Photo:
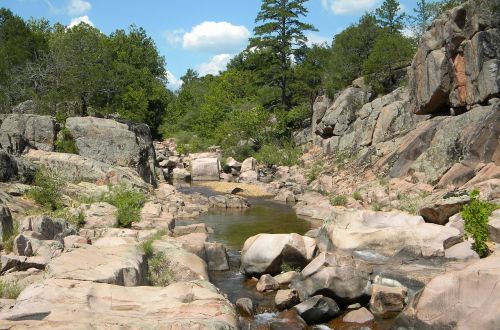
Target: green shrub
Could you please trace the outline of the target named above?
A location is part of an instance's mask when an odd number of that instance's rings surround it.
[[[382,211],[382,207],[380,203],[378,202],[373,202],[371,205],[372,210],[375,211]]]
[[[5,232],[3,234],[3,239],[2,237],[3,242],[2,244],[4,251],[9,252],[9,253],[13,251],[13,242],[15,238],[19,233],[19,225],[18,221],[14,220],[13,221],[13,227],[11,231]]]
[[[262,147],[254,156],[258,161],[266,164],[269,166],[275,165],[278,166],[292,166],[297,164],[300,154],[300,150],[292,145],[291,143],[285,143],[283,146],[267,144]]]
[[[473,249],[482,257],[488,256],[489,251],[486,242],[488,238],[488,219],[491,214],[498,206],[481,200],[478,190],[473,190],[470,194],[470,200],[469,204],[464,206],[461,214],[464,220],[464,230],[466,238],[471,236],[474,240]]]
[[[141,247],[145,254],[147,258],[151,258],[153,256],[154,252],[153,246],[153,242],[159,239],[163,236],[167,234],[167,230],[159,230],[159,231],[143,242],[142,241]]]
[[[164,252],[158,252],[153,255],[148,261],[148,277],[150,285],[155,286],[165,287],[174,282],[175,278],[171,268],[170,264],[165,256]]]
[[[361,195],[360,191],[355,191],[352,195],[353,198],[358,201],[362,201],[363,199],[362,195]]]
[[[281,269],[282,273],[290,272],[291,271],[300,272],[301,270],[302,269],[298,266],[295,266],[286,262],[283,262],[281,266]]]
[[[330,203],[335,206],[346,206],[348,201],[347,197],[343,195],[334,195],[330,197]]]
[[[17,299],[23,288],[19,285],[17,281],[8,281],[0,280],[0,297],[6,299]]]
[[[397,197],[399,201],[399,209],[403,211],[407,212],[411,214],[417,214],[417,213],[419,206],[419,202],[420,198],[416,196],[414,196],[404,195],[399,193],[398,192]]]
[[[80,152],[79,151],[71,134],[67,128],[63,128],[60,132],[58,138],[58,139],[55,143],[56,151],[62,153],[78,154]]]
[[[114,206],[118,209],[117,218],[118,223],[116,224],[120,227],[130,227],[133,222],[140,220],[140,212],[146,200],[144,193],[133,190],[122,184],[110,188],[110,192],[103,197],[104,201]]]
[[[34,184],[30,189],[27,195],[35,200],[35,201],[46,209],[54,211],[62,207],[62,189],[63,181],[53,172],[49,170],[43,169],[38,169],[35,175]]]
[[[314,163],[307,173],[306,178],[309,184],[310,183],[317,179],[323,168],[324,162],[322,161],[318,161]]]

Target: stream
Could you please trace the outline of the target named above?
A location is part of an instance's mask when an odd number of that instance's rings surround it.
[[[250,237],[262,233],[280,234],[285,233],[296,233],[302,235],[311,229],[320,226],[320,222],[298,217],[291,206],[263,198],[256,198],[248,197],[251,207],[243,210],[229,209],[212,209],[195,219],[183,219],[175,221],[177,226],[181,226],[199,223],[204,223],[213,229],[213,233],[209,235],[209,240],[224,244],[227,250],[230,267],[230,271],[211,271],[209,275],[212,283],[220,289],[233,304],[240,298],[251,298],[257,307],[256,314],[252,322],[255,327],[265,329],[276,317],[278,312],[274,304],[274,297],[276,292],[259,293],[255,288],[256,283],[239,272],[240,260],[240,253],[245,241]],[[315,329],[340,329],[345,330],[363,328],[358,324],[346,323],[342,322],[342,315],[326,325],[311,327]],[[185,194],[200,193],[207,196],[218,194],[208,188],[193,185],[176,188]],[[386,322],[381,320],[364,325],[374,329],[388,329]]]

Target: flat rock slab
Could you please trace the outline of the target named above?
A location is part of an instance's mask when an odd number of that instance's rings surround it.
[[[191,160],[191,176],[193,181],[218,181],[220,177],[219,175],[220,171],[219,160],[216,158],[199,158]]]
[[[22,292],[13,308],[5,313],[0,313],[1,326],[11,329],[90,329],[237,329],[237,317],[233,305],[220,294],[212,284],[202,281],[176,283],[163,288],[155,287],[125,287],[93,282],[56,279],[48,279],[43,282],[37,283],[27,288]]]
[[[137,286],[145,284],[146,276],[146,261],[144,253],[135,245],[120,245],[116,246],[106,246],[98,247],[92,246],[82,247],[63,254],[49,263],[46,268],[46,277],[51,278],[75,280],[96,282],[113,284],[125,286]]]

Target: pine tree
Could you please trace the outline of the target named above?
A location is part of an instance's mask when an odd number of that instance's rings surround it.
[[[420,38],[436,17],[439,11],[438,4],[434,2],[426,0],[419,0],[417,3],[415,8],[413,9],[414,15],[409,16],[410,27],[415,36],[415,37],[419,43]]]
[[[375,14],[377,19],[378,24],[383,28],[387,29],[391,32],[399,31],[403,28],[403,24],[405,17],[405,13],[399,13],[401,8],[399,2],[396,0],[385,0],[381,6],[375,10]]]
[[[260,11],[256,17],[255,23],[263,23],[254,28],[255,37],[251,39],[251,47],[256,47],[259,49],[271,49],[273,53],[274,57],[266,73],[273,84],[279,88],[281,92],[281,106],[284,110],[288,110],[290,106],[289,93],[289,83],[292,73],[291,66],[293,57],[301,47],[305,46],[307,39],[304,33],[306,31],[315,31],[313,25],[302,22],[300,18],[308,13],[307,9],[304,5],[308,0],[263,0]]]

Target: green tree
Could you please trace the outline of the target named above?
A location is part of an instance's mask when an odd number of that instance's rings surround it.
[[[256,23],[262,23],[254,28],[255,37],[251,39],[251,46],[259,49],[264,48],[272,49],[273,61],[268,63],[268,74],[275,86],[279,88],[281,93],[280,102],[282,109],[288,110],[290,106],[289,93],[289,82],[291,75],[291,70],[292,56],[296,55],[298,49],[304,46],[307,40],[304,32],[309,31],[315,31],[313,25],[302,22],[300,18],[308,13],[307,9],[304,5],[308,0],[263,0],[260,10],[255,20]]]
[[[327,89],[327,93],[331,98],[338,91],[346,87],[355,79],[359,77],[363,74],[363,63],[369,56],[372,50],[375,40],[380,33],[380,27],[378,27],[375,16],[371,14],[365,14],[359,21],[359,22],[348,27],[343,31],[335,36],[333,42],[326,64],[326,71],[325,84]]]
[[[363,64],[363,73],[368,84],[372,86],[377,92],[382,93],[389,90],[398,82],[396,73],[408,66],[414,53],[414,49],[410,40],[399,33],[393,33],[387,32],[379,35],[374,44],[372,51],[367,59]]]
[[[399,2],[396,0],[385,0],[381,6],[375,10],[375,14],[378,23],[382,28],[387,29],[392,32],[399,31],[403,28],[404,24],[405,14],[400,12],[401,10]]]
[[[424,0],[419,0],[413,10],[414,14],[409,16],[408,19],[410,26],[410,28],[414,34],[418,45],[420,38],[430,25],[435,18],[439,11],[438,4],[432,1]]]

